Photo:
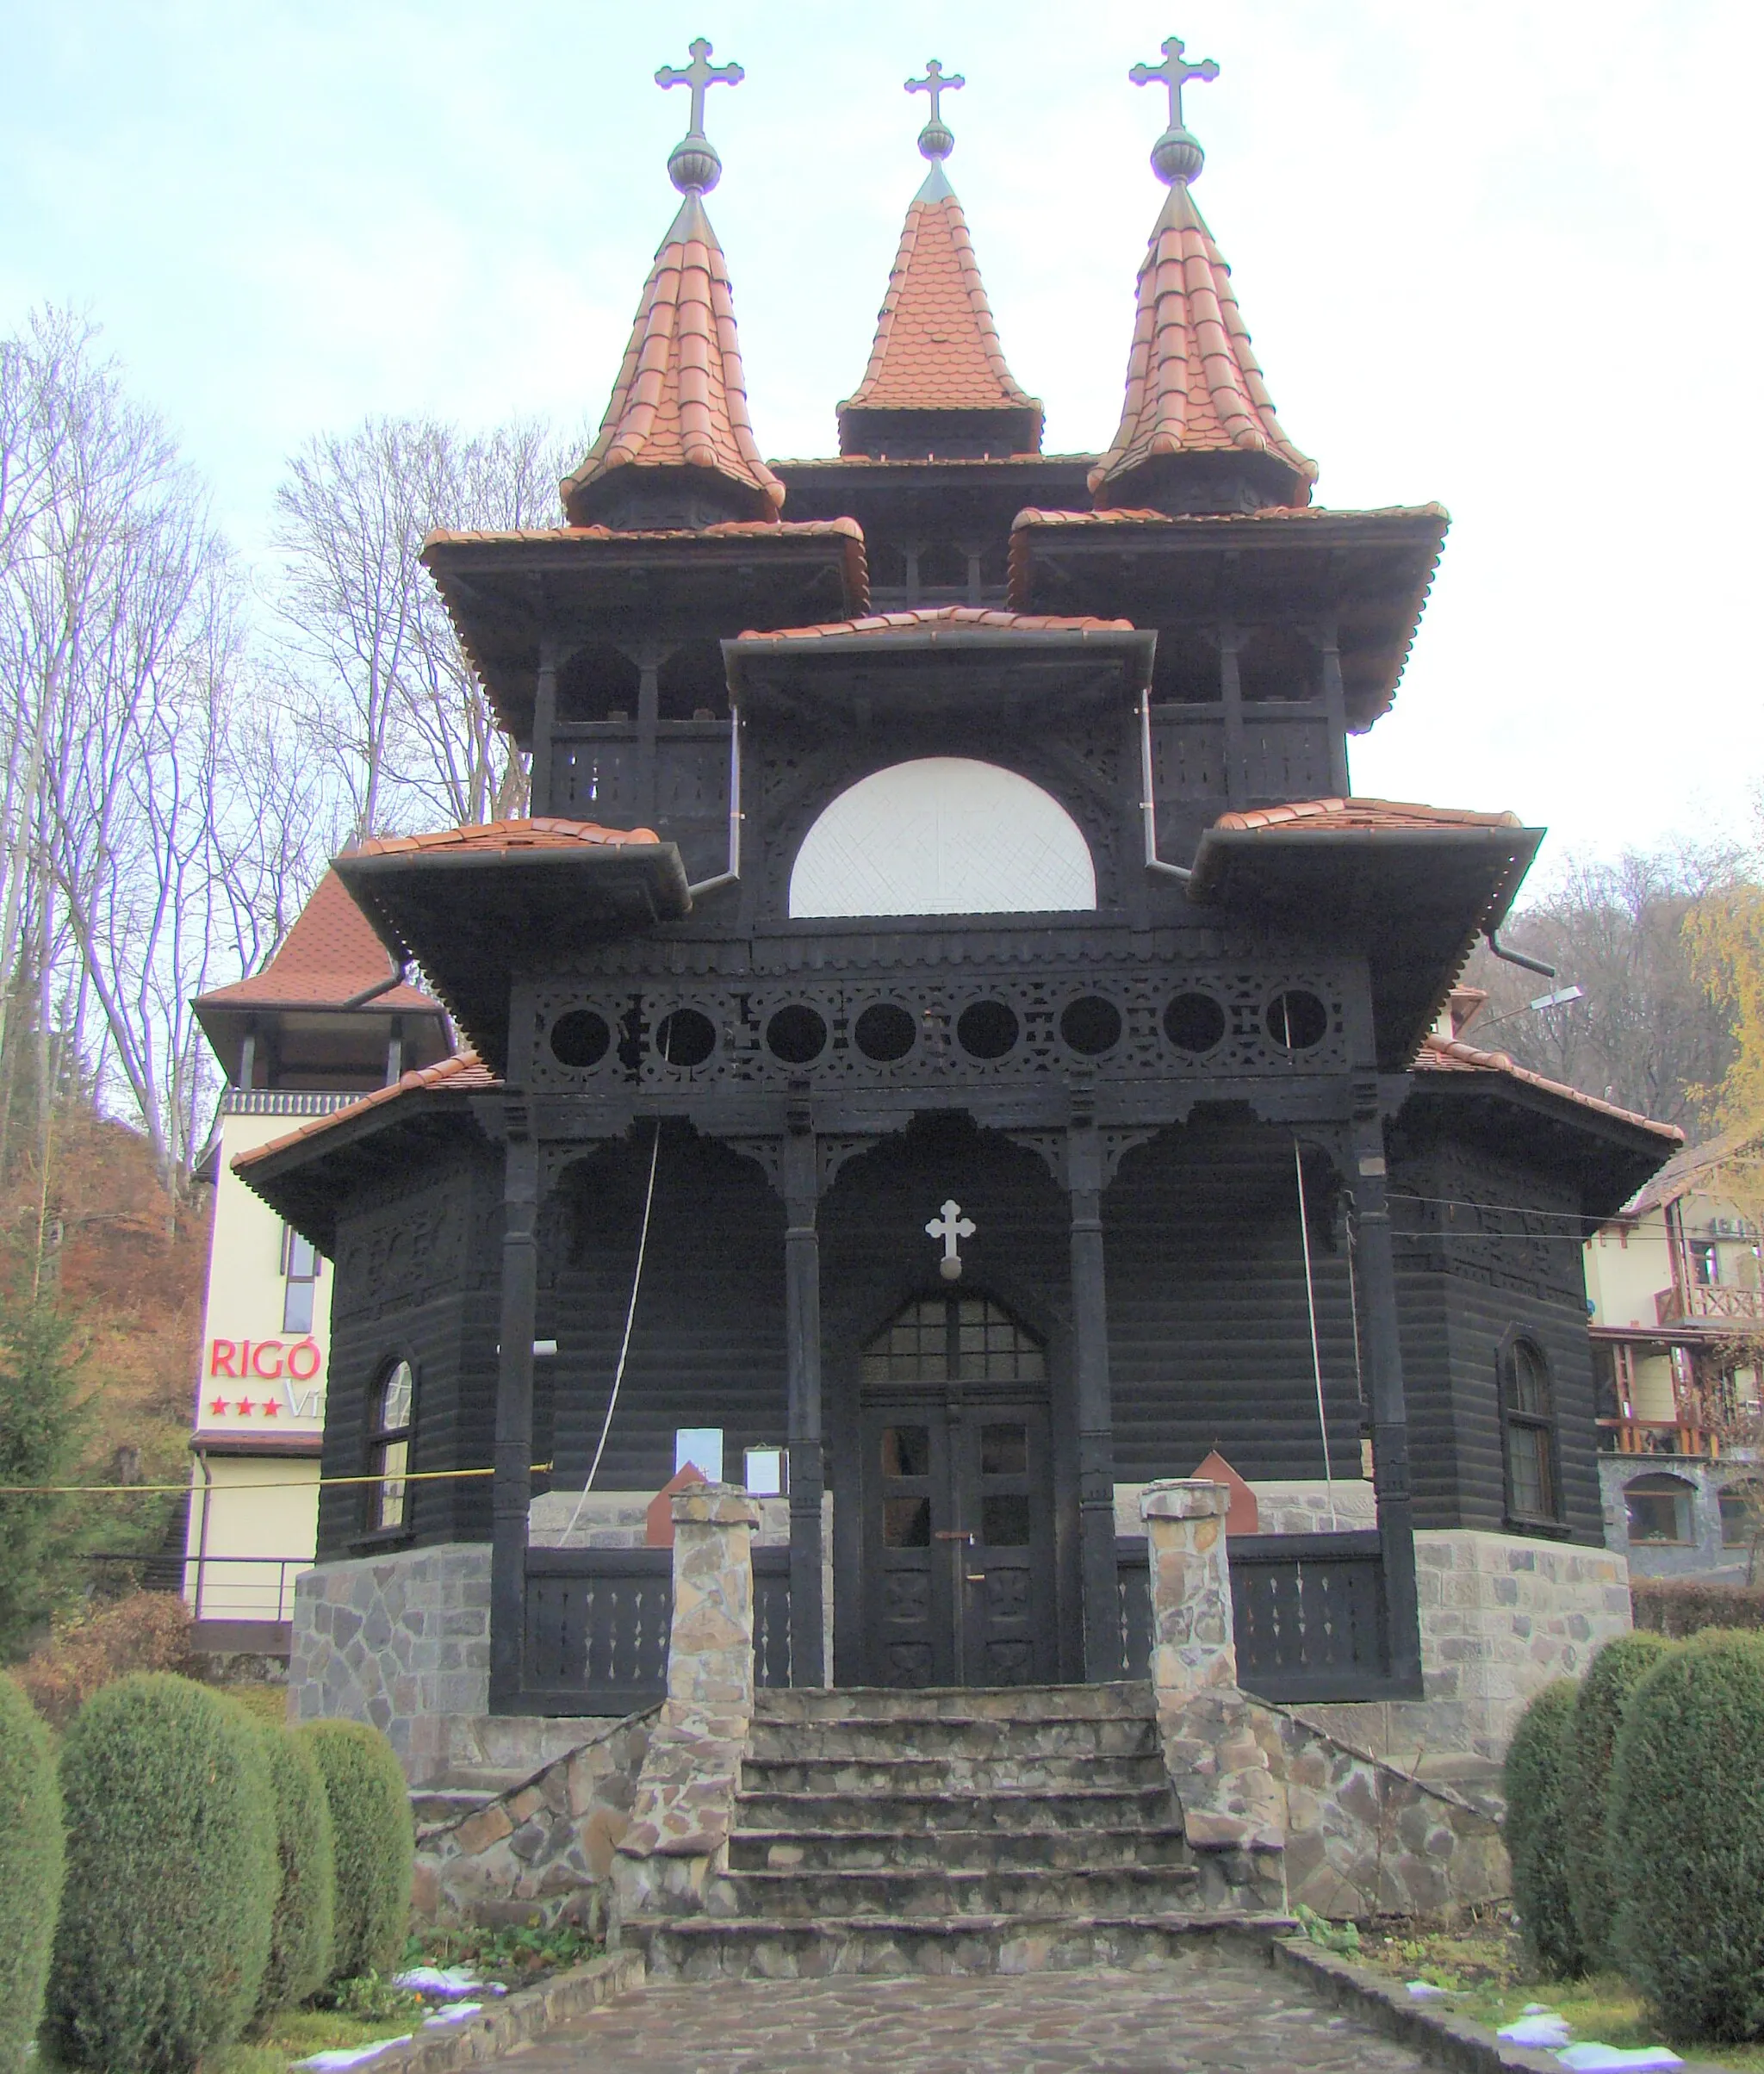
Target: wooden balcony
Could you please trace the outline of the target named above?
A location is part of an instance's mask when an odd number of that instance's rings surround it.
[[[1721,1444],[1717,1435],[1697,1425],[1674,1420],[1667,1421],[1601,1417],[1596,1421],[1602,1432],[1600,1451],[1634,1456],[1658,1456],[1718,1459]]]
[[[1716,1330],[1724,1326],[1764,1326],[1764,1292],[1724,1284],[1670,1288],[1657,1293],[1655,1299],[1658,1325],[1705,1324]]]

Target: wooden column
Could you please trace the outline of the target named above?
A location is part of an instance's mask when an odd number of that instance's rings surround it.
[[[791,1676],[794,1686],[820,1686],[825,1683],[823,1500],[824,1473],[823,1435],[818,1238],[816,1222],[819,1189],[818,1155],[805,1097],[792,1097],[783,1147],[782,1181],[786,1211],[786,1260],[788,1459],[789,1464]]]
[[[1384,1136],[1375,1080],[1357,1086],[1351,1135],[1357,1240],[1357,1252],[1372,1419],[1375,1488],[1390,1623],[1391,1670],[1398,1685],[1420,1697],[1421,1666],[1407,1424]]]
[[[1115,1518],[1115,1474],[1103,1235],[1101,1215],[1102,1146],[1094,1119],[1091,1089],[1074,1088],[1072,1114],[1067,1133],[1075,1388],[1078,1431],[1079,1511],[1084,1672],[1088,1682],[1103,1682],[1123,1676]]]
[[[663,651],[653,643],[644,643],[638,655],[639,681],[637,713],[637,768],[634,802],[636,824],[653,828],[656,817],[657,788],[657,748],[659,722],[659,670]]]
[[[1346,730],[1344,687],[1336,621],[1330,619],[1321,630],[1321,667],[1323,695],[1329,735],[1330,781],[1332,793],[1344,798],[1350,794],[1350,780],[1345,738]]]
[[[550,816],[556,811],[553,798],[553,757],[556,707],[557,643],[553,636],[544,634],[540,639],[530,764],[530,812],[535,816]]]
[[[1247,798],[1245,732],[1239,655],[1241,635],[1235,624],[1227,621],[1220,629],[1221,692],[1226,792],[1227,806],[1234,809],[1243,804]]]
[[[523,1678],[525,1608],[525,1562],[528,1539],[532,1435],[533,1348],[537,1302],[537,1147],[522,1121],[510,1127],[505,1141],[504,1219],[497,1403],[494,1454],[491,1705],[494,1711],[519,1711]]]

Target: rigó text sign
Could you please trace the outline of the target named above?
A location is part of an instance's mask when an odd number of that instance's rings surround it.
[[[225,1416],[229,1410],[242,1417],[275,1418],[284,1409],[294,1418],[314,1419],[322,1417],[323,1390],[318,1380],[323,1367],[323,1355],[315,1339],[309,1336],[295,1339],[233,1340],[217,1338],[209,1342],[206,1374],[209,1383],[233,1382],[247,1386],[246,1392],[235,1401],[224,1392],[210,1398],[208,1410],[214,1416]],[[253,1382],[281,1385],[281,1389],[254,1399],[248,1388]]]

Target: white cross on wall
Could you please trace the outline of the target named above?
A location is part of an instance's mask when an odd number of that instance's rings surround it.
[[[928,1236],[942,1240],[944,1251],[939,1271],[943,1279],[953,1282],[960,1278],[963,1266],[959,1250],[959,1241],[974,1235],[977,1228],[972,1220],[963,1215],[960,1204],[952,1199],[945,1201],[938,1216],[929,1221],[924,1228]]]

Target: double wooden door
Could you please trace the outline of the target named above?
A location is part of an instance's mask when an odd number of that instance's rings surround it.
[[[890,1686],[1008,1686],[1052,1681],[1058,1660],[1053,1586],[1053,1506],[1045,1362],[1039,1344],[984,1298],[929,1298],[909,1307],[865,1354],[862,1408],[866,1634],[870,1679]]]

